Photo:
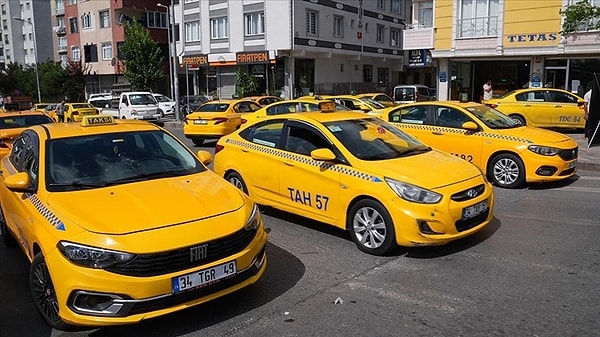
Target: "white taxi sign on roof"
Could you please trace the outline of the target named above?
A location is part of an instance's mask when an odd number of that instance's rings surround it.
[[[81,122],[81,126],[85,127],[89,126],[104,125],[109,125],[116,124],[116,122],[113,116],[111,115],[91,115],[89,116],[83,116],[83,118]]]

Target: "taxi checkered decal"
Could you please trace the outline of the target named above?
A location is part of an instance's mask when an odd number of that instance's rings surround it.
[[[330,170],[361,179],[373,182],[383,182],[380,178],[376,176],[358,171],[349,167],[320,162],[312,159],[309,157],[303,156],[273,148],[267,146],[259,145],[249,142],[230,139],[226,139],[226,142],[249,149],[287,159],[317,167]]]
[[[402,128],[411,129],[424,130],[436,132],[450,133],[459,134],[464,134],[470,132],[459,128],[444,127],[438,126],[404,123],[391,123]],[[486,138],[492,138],[502,140],[506,140],[524,143],[530,144],[534,143],[530,140],[523,138],[507,135],[491,133],[481,132],[476,132],[472,134]]]
[[[58,230],[65,231],[65,227],[63,222],[47,208],[35,194],[27,193],[26,196],[31,202],[36,209],[54,228]]]

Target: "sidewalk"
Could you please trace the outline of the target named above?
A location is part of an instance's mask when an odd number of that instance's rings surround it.
[[[577,133],[565,133],[569,136],[575,140],[579,145],[578,162],[577,169],[579,170],[600,171],[600,144],[591,145],[588,149],[587,141],[584,137],[584,133],[580,132]],[[165,127],[181,128],[183,123],[174,121],[164,122]]]
[[[579,145],[578,161],[577,170],[583,170],[600,171],[600,144],[594,144],[589,147],[583,133],[568,133],[568,135],[576,141]]]

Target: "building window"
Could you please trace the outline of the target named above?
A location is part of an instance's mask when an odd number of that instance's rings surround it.
[[[257,12],[253,13],[249,13],[245,14],[245,36],[257,35],[261,35],[265,33],[264,22],[264,12]]]
[[[373,80],[373,66],[371,65],[363,65],[363,81],[366,82],[372,82]]]
[[[110,27],[110,12],[107,10],[103,10],[105,11],[100,11],[99,14],[100,22],[99,20],[100,28],[106,28]]]
[[[152,28],[166,28],[168,27],[168,23],[167,14],[163,12],[148,12],[146,13],[147,19],[147,27]]]
[[[73,61],[75,61],[79,62],[81,59],[81,51],[79,46],[72,46],[71,51],[71,56]]]
[[[8,26],[7,21],[8,20],[4,19],[2,21],[3,30],[8,30]]]
[[[458,37],[472,37],[493,36],[497,36],[498,31],[497,26],[498,26],[499,0],[460,0],[460,17],[458,25]]]
[[[58,52],[66,52],[67,50],[67,40],[66,36],[60,36],[59,38],[58,36],[57,46]]]
[[[376,42],[378,43],[382,43],[384,42],[384,38],[385,26],[377,24],[376,29]]]
[[[433,27],[433,2],[427,2],[423,3],[419,3],[419,27],[425,28],[429,28]]]
[[[221,18],[217,18],[211,19],[211,39],[217,39],[228,38],[228,18],[226,17],[219,17]]]
[[[401,45],[401,39],[402,33],[401,35],[401,30],[395,28],[391,28],[390,31],[390,46],[395,47],[400,47]]]
[[[84,46],[84,53],[85,63],[98,62],[98,56],[97,45],[93,44],[89,44]]]
[[[334,15],[333,24],[334,24],[333,31],[333,35],[336,37],[343,37],[344,35],[344,18],[345,17],[341,16]]]
[[[401,4],[401,0],[391,0],[391,12],[397,14],[402,14],[401,10],[402,10]]]
[[[111,60],[113,56],[112,49],[112,44],[109,42],[105,42],[107,43],[102,43],[102,56],[103,60]]]
[[[388,85],[389,83],[389,68],[377,68],[378,84],[381,85]]]
[[[1,4],[1,13],[2,15],[6,15],[7,14],[6,9],[6,4],[2,3],[4,4]]]
[[[64,30],[65,24],[65,18],[63,17],[57,17],[57,25],[58,27],[62,27]],[[63,32],[64,34],[64,31]]]
[[[377,0],[377,9],[381,10],[385,10],[385,4],[386,0]]]
[[[318,12],[307,10],[306,13],[306,34],[309,35],[318,35]]]
[[[77,18],[69,18],[69,25],[70,33],[78,33],[78,22]]]
[[[195,21],[191,22],[186,22],[185,25],[185,42],[189,42],[200,41],[200,25],[199,21]]]
[[[67,3],[67,5],[74,5],[78,2],[75,0],[68,0]]]
[[[88,13],[89,14],[84,14],[82,17],[82,29],[91,29],[92,27],[91,15]]]

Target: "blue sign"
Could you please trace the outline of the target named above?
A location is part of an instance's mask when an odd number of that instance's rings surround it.
[[[441,73],[440,71],[439,77],[439,81],[442,82],[447,82],[447,73],[443,71]]]

